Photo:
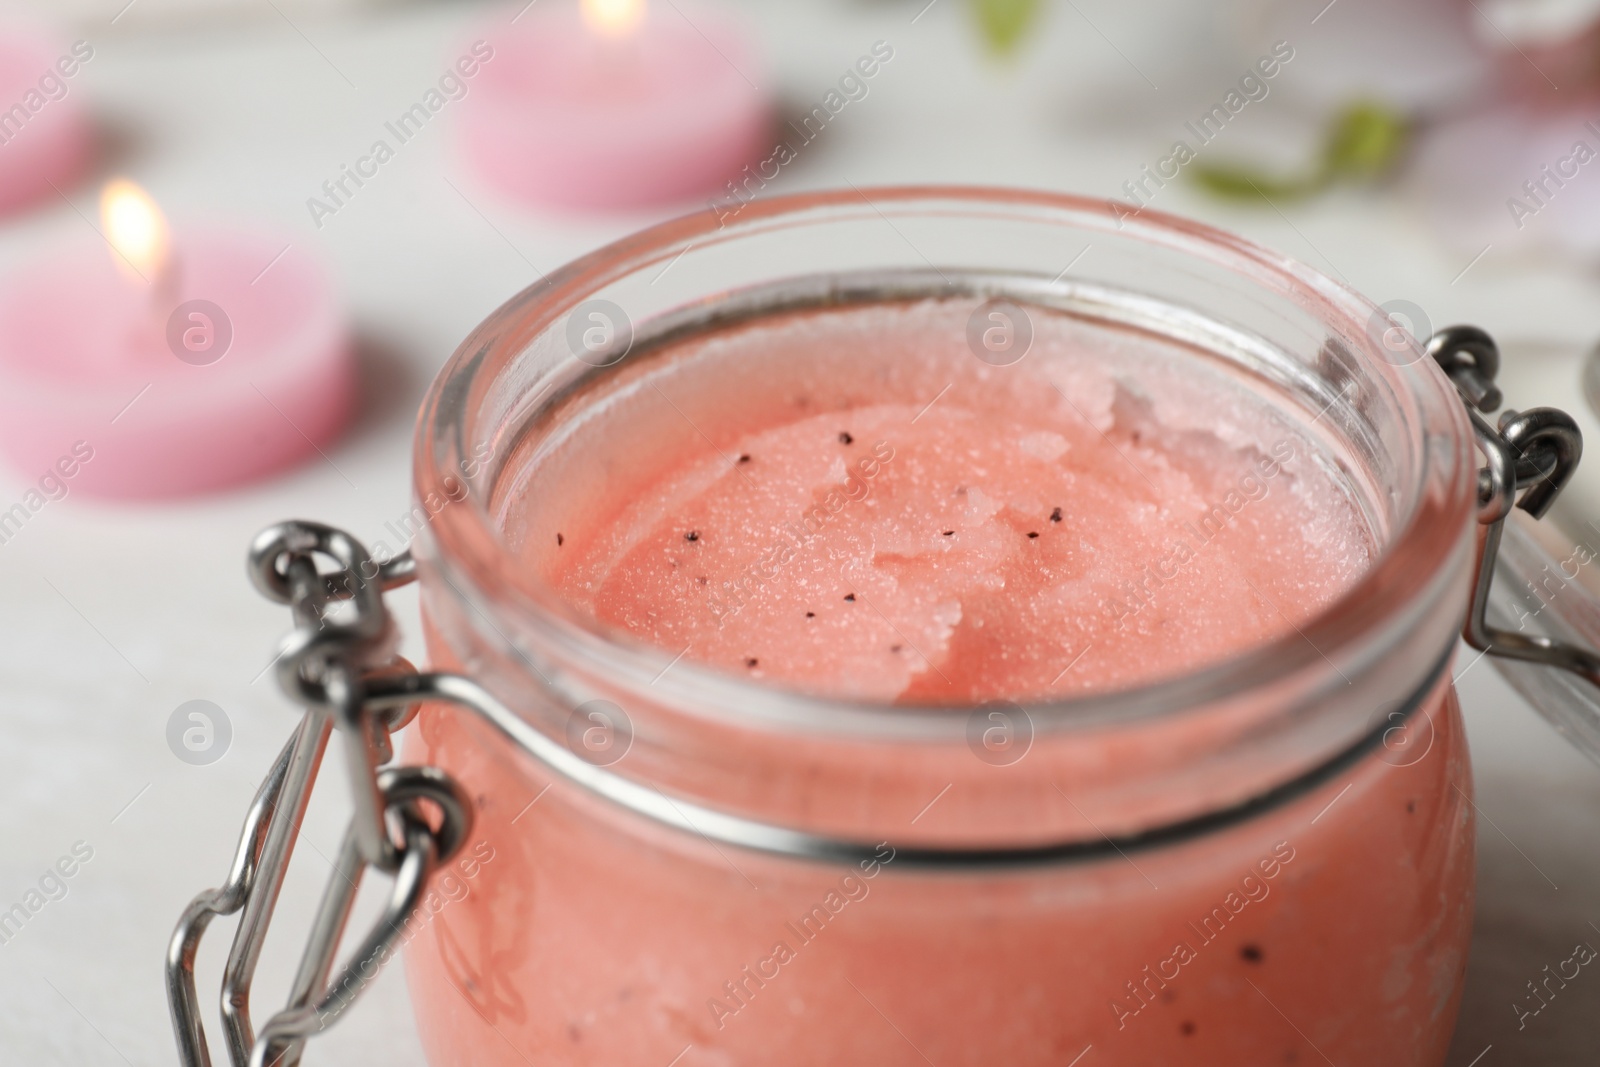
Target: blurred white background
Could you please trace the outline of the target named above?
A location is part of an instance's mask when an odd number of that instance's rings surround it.
[[[126,173],[149,189],[175,222],[240,217],[275,227],[331,264],[356,323],[369,394],[357,425],[322,461],[254,487],[163,505],[108,505],[75,496],[45,508],[0,553],[0,909],[10,906],[79,839],[95,851],[69,890],[0,949],[0,1062],[149,1066],[175,1062],[160,973],[167,936],[189,896],[223,877],[248,800],[295,718],[264,672],[288,615],[254,595],[242,573],[245,547],[258,528],[285,517],[317,518],[369,537],[407,510],[411,420],[428,381],[472,325],[543,271],[678,210],[589,218],[534,213],[485,189],[459,167],[446,124],[433,123],[346,208],[314,228],[305,200],[426,88],[463,45],[513,18],[522,4],[235,0],[39,0],[22,14],[63,20],[66,39],[90,39],[96,56],[75,81],[110,136],[94,180],[0,225],[0,270],[18,269],[55,243],[82,238],[100,177]],[[784,101],[809,107],[875,39],[892,43],[896,59],[770,190],[933,181],[1020,185],[1110,197],[1169,148],[1185,121],[1220,95],[1271,41],[1247,9],[1151,0],[1066,0],[1048,5],[1031,37],[1007,63],[986,52],[962,0],[755,0],[741,5],[771,57],[770,83]],[[1565,745],[1469,650],[1457,659],[1479,780],[1481,888],[1477,930],[1452,1067],[1591,1064],[1600,1030],[1600,978],[1584,974],[1520,1033],[1512,1006],[1530,981],[1585,939],[1600,946],[1600,770]],[[1600,336],[1596,277],[1572,261],[1457,249],[1424,226],[1416,188],[1344,189],[1278,207],[1220,202],[1179,181],[1160,191],[1155,207],[1200,217],[1300,258],[1378,300],[1409,299],[1436,325],[1469,320],[1497,334],[1512,352],[1532,344],[1574,354]],[[303,836],[258,987],[258,1019],[276,1008],[343,827],[343,784],[331,768]],[[313,1064],[420,1066],[401,973],[396,967],[308,1053]],[[1292,64],[1215,151],[1279,164],[1314,145],[1324,105]],[[192,698],[216,701],[232,719],[233,747],[220,762],[196,768],[174,759],[163,734],[173,708]],[[1284,11],[1308,72],[1321,34],[1360,35],[1320,2]],[[412,590],[397,595],[413,658],[421,659]],[[201,987],[212,990],[229,925],[219,924]],[[1513,382],[1511,403],[1576,403],[1575,396],[1520,396]],[[26,480],[2,472],[0,501],[18,498]]]

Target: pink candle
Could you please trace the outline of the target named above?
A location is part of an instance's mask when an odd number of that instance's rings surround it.
[[[967,345],[975,300],[953,299],[778,315],[657,349],[563,406],[560,428],[520,441],[494,507],[512,552],[507,573],[534,574],[603,631],[658,648],[665,668],[565,735],[579,752],[594,729],[613,732],[591,758],[667,795],[714,794],[718,806],[852,840],[888,825],[895,835],[873,859],[847,865],[777,858],[654,828],[503,750],[472,718],[442,707],[423,710],[417,759],[442,765],[476,791],[485,874],[417,928],[409,959],[420,1029],[436,1067],[509,1067],[526,1062],[680,1066],[885,1064],[951,1067],[1190,1064],[1441,1062],[1449,1042],[1470,929],[1472,826],[1459,714],[1445,678],[1427,687],[1399,745],[1241,821],[1153,848],[1001,873],[904,871],[896,846],[1081,830],[1094,841],[1160,821],[1151,804],[1219,805],[1259,768],[1247,760],[1217,777],[1189,778],[1197,754],[1247,728],[1241,718],[1178,714],[1110,726],[1099,745],[1073,738],[1073,722],[1038,738],[1016,700],[1092,695],[1188,675],[1301,633],[1375,564],[1378,539],[1313,430],[1184,350],[1034,308],[1025,360],[988,360]],[[948,705],[971,751],[920,736],[867,741],[724,708],[711,680],[699,700],[667,692],[674,673],[697,665],[730,679],[874,706],[889,721],[899,705]],[[450,643],[434,631],[431,650],[445,668],[490,673],[504,652]],[[1186,782],[1158,800],[1132,786],[1146,774]],[[562,725],[540,698],[526,712],[547,731]]]
[[[79,41],[68,47],[53,48],[35,40],[12,35],[0,37],[0,211],[11,211],[50,196],[75,182],[93,155],[92,129],[79,85],[82,67],[94,58],[94,48],[88,41]]]
[[[339,433],[351,410],[357,384],[346,324],[323,269],[284,238],[211,229],[181,231],[169,239],[158,210],[135,186],[113,182],[104,198],[106,243],[88,243],[37,263],[14,276],[0,292],[0,447],[15,472],[31,480],[51,475],[87,492],[114,497],[164,497],[234,486],[316,455]]]
[[[583,0],[581,11],[538,4],[493,40],[494,53],[462,107],[462,150],[485,181],[528,203],[557,207],[620,208],[678,201],[713,194],[768,145],[773,108],[762,84],[766,75],[749,41],[725,15],[693,5],[639,0]]]

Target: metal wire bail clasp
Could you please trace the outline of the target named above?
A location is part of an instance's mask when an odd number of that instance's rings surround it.
[[[1437,332],[1427,342],[1427,352],[1454,382],[1466,405],[1478,446],[1488,460],[1478,479],[1478,519],[1480,526],[1475,589],[1462,636],[1470,646],[1489,654],[1562,668],[1600,685],[1600,657],[1592,650],[1557,639],[1494,627],[1487,619],[1490,592],[1505,523],[1515,507],[1542,519],[1576,469],[1582,453],[1581,432],[1571,416],[1555,408],[1535,408],[1520,412],[1506,410],[1492,426],[1483,416],[1499,407],[1502,399],[1494,380],[1499,368],[1499,351],[1489,334],[1473,326],[1451,326]]]
[[[430,874],[462,845],[472,823],[470,803],[461,788],[437,767],[384,767],[394,756],[390,735],[409,721],[418,705],[389,700],[383,682],[416,670],[395,654],[396,633],[381,594],[415,578],[409,554],[379,565],[351,535],[325,525],[291,520],[266,529],[251,545],[249,576],[262,594],[291,607],[296,628],[283,641],[275,671],[285,692],[306,708],[298,729],[279,755],[250,808],[232,866],[224,886],[199,894],[184,912],[170,943],[166,966],[167,991],[182,1067],[211,1067],[194,981],[195,956],[206,928],[215,916],[242,912],[224,970],[221,1009],[225,1042],[233,1067],[291,1067],[299,1062],[305,1039],[334,1020],[368,984],[419,907]],[[340,730],[353,797],[353,816],[291,988],[288,1005],[255,1033],[248,1008],[254,973],[329,736]],[[366,868],[375,867],[393,876],[393,885],[381,917],[335,975],[334,961]]]

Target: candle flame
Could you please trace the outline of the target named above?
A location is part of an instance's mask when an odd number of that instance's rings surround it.
[[[138,185],[125,179],[113,179],[103,188],[100,205],[104,235],[112,247],[119,266],[138,275],[142,280],[152,281],[159,277],[167,266],[170,252],[168,227],[162,212],[150,196]]]
[[[646,0],[581,0],[581,8],[584,19],[588,26],[601,36],[614,39],[624,37],[632,33],[645,16]]]

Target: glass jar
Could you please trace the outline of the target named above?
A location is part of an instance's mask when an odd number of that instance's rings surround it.
[[[1150,213],[1119,221],[1102,202],[1015,191],[911,188],[801,195],[673,221],[586,256],[517,296],[472,333],[436,382],[421,414],[415,458],[424,621],[435,666],[471,675],[553,746],[583,758],[564,774],[458,707],[425,706],[406,756],[443,767],[472,793],[478,819],[451,892],[408,938],[407,970],[428,1059],[439,1067],[537,1063],[634,1065],[1091,1064],[1442,1063],[1457,1009],[1471,927],[1474,861],[1470,770],[1448,666],[1473,587],[1478,484],[1472,427],[1456,390],[1414,340],[1383,336],[1375,306],[1304,266],[1206,226]],[[696,432],[662,407],[606,431],[603,447],[574,448],[603,406],[649,383],[671,342],[793,311],[934,300],[977,306],[996,297],[1206,363],[1280,411],[1363,516],[1378,550],[1371,565],[1333,605],[1264,647],[1130,688],[1006,710],[889,706],[807,696],[717,672],[605,629],[564,602],[543,575],[557,532],[648,478],[666,438]]]

